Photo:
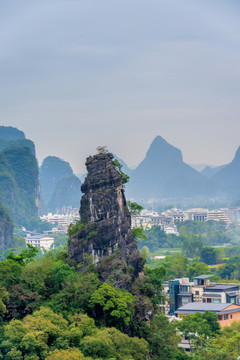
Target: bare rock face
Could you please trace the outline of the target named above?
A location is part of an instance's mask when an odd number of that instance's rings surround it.
[[[143,263],[137,248],[137,244],[133,236],[131,229],[131,217],[127,207],[121,176],[112,161],[114,156],[109,153],[101,153],[87,158],[86,165],[88,174],[80,190],[84,193],[81,200],[80,215],[81,221],[74,229],[70,229],[69,252],[69,257],[74,260],[77,264],[85,262],[86,255],[92,255],[93,263],[96,265],[103,280],[109,277],[110,272],[113,277],[116,286],[129,288],[130,284],[142,269]]]

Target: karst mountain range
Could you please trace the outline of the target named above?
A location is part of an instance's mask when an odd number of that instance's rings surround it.
[[[74,173],[69,163],[51,154],[47,157],[39,167],[36,157],[34,143],[25,137],[23,132],[15,128],[1,126],[0,131],[0,205],[7,210],[18,225],[29,225],[28,208],[31,212],[31,217],[39,216],[39,206],[42,213],[60,211],[65,207],[79,208],[81,195],[81,180]],[[213,168],[208,166],[200,172],[184,162],[181,151],[166,141],[161,136],[157,136],[153,141],[141,163],[133,170],[129,169],[124,161],[115,156],[122,165],[122,171],[130,175],[130,181],[126,185],[126,192],[127,198],[144,204],[150,201],[180,204],[184,202],[195,203],[203,201],[221,201],[230,204],[237,203],[240,199],[240,147],[237,151],[231,163],[226,165]]]

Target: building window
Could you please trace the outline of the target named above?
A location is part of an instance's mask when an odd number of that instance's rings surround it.
[[[191,300],[190,298],[184,297],[182,299],[182,305],[184,305],[188,304]]]
[[[231,320],[232,318],[232,313],[230,316]]]
[[[198,295],[199,295],[199,291],[196,291],[195,294]]]
[[[218,320],[221,321],[222,319],[222,315],[218,315]]]
[[[213,298],[213,303],[221,303],[221,299],[217,299]]]
[[[228,318],[228,314],[225,314],[224,316],[224,320],[227,320]]]
[[[211,298],[207,298],[207,303],[211,303],[212,301],[212,299]]]

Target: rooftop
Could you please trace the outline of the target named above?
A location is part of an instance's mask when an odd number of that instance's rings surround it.
[[[177,309],[178,310],[174,313],[195,312],[201,312],[208,311],[219,312],[223,311],[230,306],[234,304],[230,303],[205,303],[191,302],[187,304]],[[240,306],[239,306],[235,304],[234,305],[239,307],[239,311],[240,310]]]
[[[239,288],[239,285],[237,284],[235,285],[218,285],[207,287],[206,286],[205,291],[215,291],[213,290],[221,291],[219,290],[223,291],[230,290],[237,288]]]
[[[202,275],[194,277],[194,279],[206,279],[211,277],[214,275]]]

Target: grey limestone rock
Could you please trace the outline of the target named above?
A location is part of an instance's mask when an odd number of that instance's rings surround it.
[[[69,257],[74,260],[77,264],[81,263],[84,264],[84,258],[88,255],[92,255],[93,262],[97,267],[104,281],[115,268],[115,285],[121,287],[129,287],[129,285],[142,269],[143,265],[142,259],[137,248],[137,244],[133,236],[131,229],[131,216],[127,207],[121,176],[113,162],[113,155],[109,153],[101,153],[96,155],[88,157],[86,163],[88,173],[80,189],[84,193],[81,199],[80,215],[81,221],[77,231],[70,232],[69,247]],[[125,273],[125,280],[119,275]],[[129,274],[129,267],[131,270]]]

